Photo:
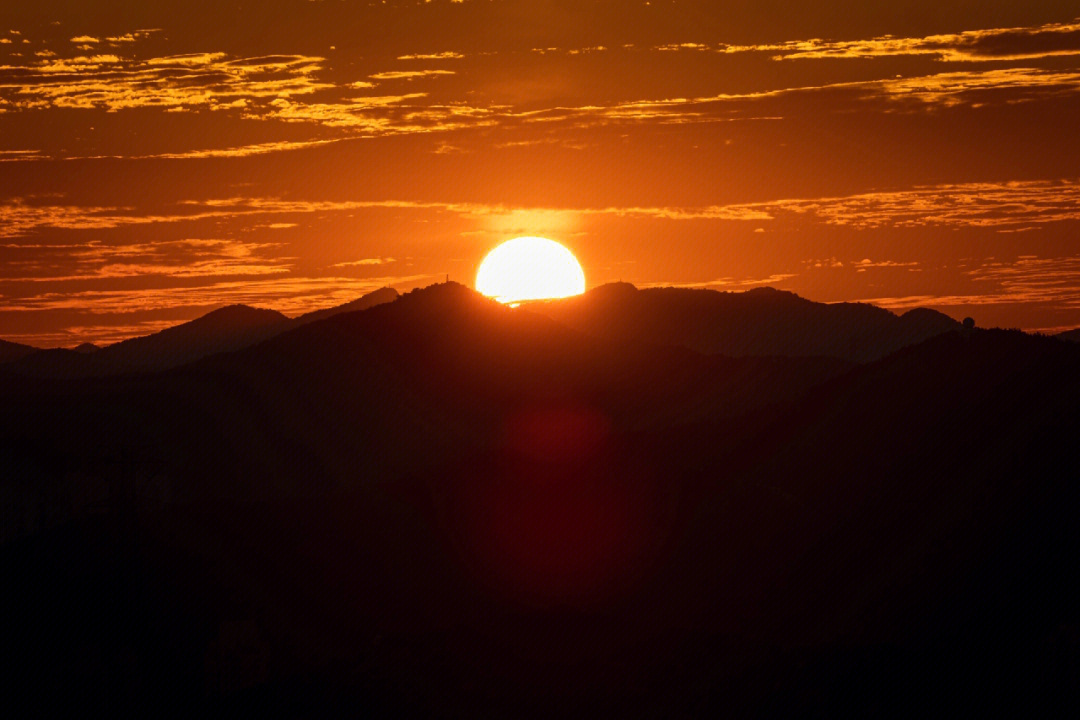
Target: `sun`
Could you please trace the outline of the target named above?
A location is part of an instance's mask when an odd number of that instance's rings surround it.
[[[585,290],[585,276],[580,264],[569,250],[557,242],[542,237],[520,237],[501,244],[489,253],[480,266],[476,280],[476,290],[503,303],[516,303],[528,300],[562,298],[582,294]]]

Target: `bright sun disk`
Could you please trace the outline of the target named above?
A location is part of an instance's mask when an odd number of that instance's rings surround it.
[[[480,266],[476,280],[476,290],[503,303],[514,303],[529,300],[561,298],[582,294],[585,290],[585,277],[579,262],[569,250],[555,241],[538,237],[519,237],[502,244],[489,253]]]

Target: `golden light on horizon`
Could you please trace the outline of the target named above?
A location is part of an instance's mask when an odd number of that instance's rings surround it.
[[[479,269],[476,280],[476,290],[503,303],[514,303],[529,300],[564,298],[585,293],[585,276],[580,264],[572,253],[562,245],[550,239],[538,237],[520,237],[501,244],[487,255]]]

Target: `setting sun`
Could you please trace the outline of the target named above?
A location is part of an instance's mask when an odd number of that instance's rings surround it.
[[[476,290],[505,304],[528,300],[560,298],[582,294],[585,290],[585,277],[579,262],[569,250],[560,244],[549,239],[537,237],[521,237],[506,242],[489,253],[480,266],[476,280]]]

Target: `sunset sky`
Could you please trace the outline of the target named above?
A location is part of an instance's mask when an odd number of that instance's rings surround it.
[[[563,242],[581,260],[590,287],[615,281],[738,290],[769,284],[817,301],[867,301],[896,310],[925,305],[980,324],[1048,331],[1080,326],[1080,7],[1075,0],[910,0],[905,2],[714,0],[264,0],[241,3],[163,0],[38,0],[4,3],[0,13],[0,338],[44,346],[111,342],[190,319],[226,304],[245,303],[293,314],[343,303],[384,284],[405,290],[449,278],[472,284],[479,262],[496,244],[519,235],[541,235]]]

